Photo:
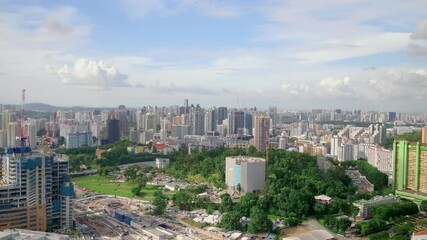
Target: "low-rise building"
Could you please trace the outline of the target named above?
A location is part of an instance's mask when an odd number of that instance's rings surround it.
[[[411,238],[411,240],[426,240],[427,238],[427,230],[422,230],[424,231],[414,232]]]
[[[315,199],[317,203],[328,205],[332,203],[333,201],[334,200],[330,197],[325,195],[317,195],[319,196],[315,196]]]
[[[156,167],[159,168],[163,168],[167,167],[168,164],[169,166],[169,158],[156,158]]]

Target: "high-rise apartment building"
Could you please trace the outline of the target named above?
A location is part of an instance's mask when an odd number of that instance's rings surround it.
[[[120,133],[121,135],[125,135],[127,133],[129,126],[129,120],[128,118],[126,109],[124,105],[120,105],[115,111],[115,117],[118,121],[119,119],[119,125]]]
[[[0,148],[4,148],[7,147],[7,130],[0,130]]]
[[[421,130],[421,136],[422,134],[421,143],[426,144],[427,144],[427,127],[423,127]]]
[[[330,155],[333,156],[338,156],[338,149],[341,144],[341,138],[340,138],[336,135],[334,135],[331,139],[331,151]]]
[[[243,156],[236,156],[232,157],[226,157],[226,183],[228,190],[237,190],[237,186],[240,185],[241,189],[241,193],[254,192],[261,190],[264,186],[265,182],[265,178],[266,160],[262,158],[249,157]]]
[[[190,107],[190,133],[193,135],[204,135],[204,134],[205,126],[204,128],[205,120],[204,122],[205,115],[203,109],[199,107],[195,107],[197,108],[192,107],[191,109]]]
[[[205,112],[204,121],[204,133],[211,131],[216,131],[217,129],[217,121],[218,123],[217,116],[217,109],[214,107],[209,109],[208,108]]]
[[[171,137],[180,139],[184,139],[184,136],[190,134],[189,127],[188,125],[172,125],[171,136]]]
[[[17,121],[16,120],[16,113],[12,111],[8,110],[3,110],[2,113],[1,118],[2,118],[1,122],[0,129],[7,129],[9,123]]]
[[[355,160],[354,155],[354,149],[355,145],[351,144],[343,144],[338,147],[338,151],[337,160],[341,162],[341,161],[354,160]]]
[[[259,151],[266,151],[267,147],[267,141],[269,141],[270,118],[265,116],[257,116],[255,117],[254,130],[254,142],[255,148]]]
[[[278,120],[277,107],[275,106],[270,106],[268,112],[270,118],[272,122],[273,126],[277,124]]]
[[[158,125],[157,118],[157,114],[153,112],[150,112],[145,115],[145,124],[144,128],[146,131],[151,130],[156,132],[157,130],[157,123]]]
[[[427,144],[417,143],[413,143],[406,141],[395,141],[393,145],[393,185],[396,195],[420,201],[423,200],[427,200]]]
[[[77,148],[83,146],[83,145],[92,146],[93,141],[91,132],[77,132],[73,133],[70,133],[65,136],[65,144],[67,149],[72,148]]]
[[[119,120],[112,118],[108,120],[107,121],[107,139],[110,144],[120,140],[120,133]]]
[[[31,148],[36,148],[37,140],[37,126],[34,124],[28,124],[26,127],[27,132],[26,135],[28,142],[29,146],[33,147]]]
[[[14,147],[20,145],[19,136],[20,136],[19,129],[19,124],[16,122],[9,122],[7,126],[7,146],[12,147]]]
[[[59,229],[64,229],[72,227],[74,189],[70,180],[68,159],[64,156],[33,154],[31,155],[21,154],[21,147],[14,148],[5,148],[5,155],[2,160],[2,175],[0,189],[0,231],[12,228],[19,228],[40,231],[51,231]],[[24,152],[29,153],[31,149],[26,147]]]
[[[218,107],[217,110],[217,123],[215,124],[220,125],[224,122],[222,121],[227,118],[228,111],[227,107]]]

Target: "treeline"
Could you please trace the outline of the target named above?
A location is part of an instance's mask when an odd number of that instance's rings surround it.
[[[384,144],[382,144],[383,147],[388,149],[392,149],[394,140],[406,140],[410,142],[421,142],[421,132],[419,131],[415,131],[417,132],[407,133],[406,133],[399,135],[388,137],[386,139]]]
[[[403,201],[397,203],[379,206],[374,209],[374,217],[381,220],[387,220],[396,218],[402,216],[411,215],[415,214],[419,212],[418,207],[414,202],[412,202]]]
[[[361,160],[354,160],[352,161],[345,161],[341,163],[342,166],[346,168],[353,167],[357,167],[357,168],[362,175],[366,176],[367,179],[374,185],[374,189],[377,190],[381,190],[386,187],[387,187],[388,183],[388,176],[384,173],[383,173],[373,166],[368,163],[368,162]]]
[[[69,149],[63,148],[56,150],[57,153],[62,154],[69,155],[86,154],[92,154],[94,155],[96,151],[96,148],[94,147],[90,147],[86,145],[84,145],[78,148],[71,148]]]
[[[112,144],[100,146],[99,145],[98,149],[106,150],[99,159],[95,154],[97,148],[84,145],[84,146],[78,148],[66,149],[65,148],[56,150],[57,153],[62,154],[68,155],[70,158],[70,163],[71,171],[79,171],[81,165],[85,165],[87,169],[91,169],[92,166],[95,165],[99,166],[100,168],[111,167],[125,164],[141,162],[154,161],[156,157],[156,155],[149,153],[130,154],[127,150],[128,147],[136,145],[127,140],[123,140]]]

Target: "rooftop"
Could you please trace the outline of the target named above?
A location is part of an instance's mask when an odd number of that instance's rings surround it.
[[[252,157],[244,156],[231,156],[233,157],[228,157],[231,158],[236,159],[236,161],[241,162],[263,162],[267,161],[263,158]]]
[[[8,229],[1,232],[0,233],[0,239],[5,239],[26,240],[31,239],[40,240],[67,240],[71,239],[69,236],[65,235],[35,231],[20,229]]]

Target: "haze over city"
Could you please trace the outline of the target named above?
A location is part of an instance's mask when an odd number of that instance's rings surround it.
[[[22,88],[28,89],[28,102],[40,102],[63,106],[81,105],[102,107],[123,104],[130,107],[145,105],[175,105],[187,98],[204,106],[261,107],[276,105],[282,109],[334,108],[397,111],[422,111],[427,94],[427,17],[425,1],[368,1],[360,0],[338,1],[197,1],[187,0],[165,1],[3,1],[0,11],[0,49],[2,56],[0,71],[2,82],[8,84],[7,91],[1,90],[0,103],[20,103],[19,93]]]

